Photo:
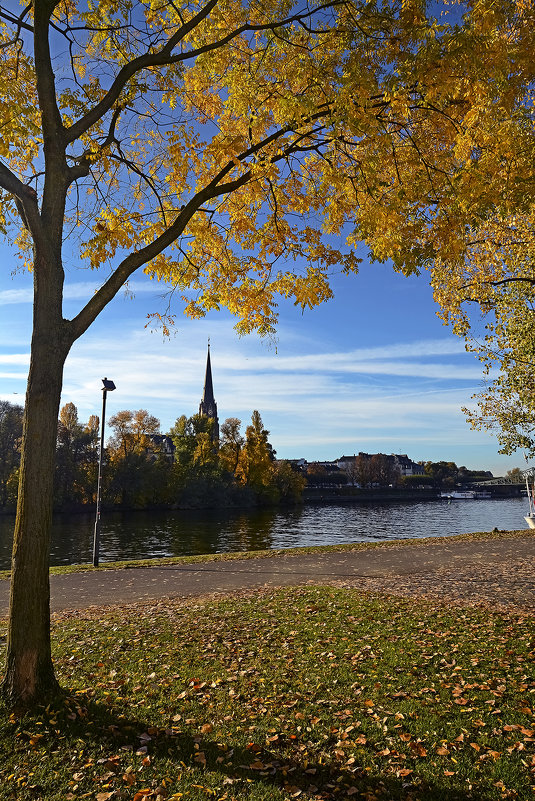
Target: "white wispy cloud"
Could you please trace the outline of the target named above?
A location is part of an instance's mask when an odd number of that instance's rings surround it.
[[[161,419],[163,428],[167,429],[181,413],[190,415],[198,409],[204,377],[208,330],[217,344],[212,350],[214,388],[221,418],[236,415],[246,423],[253,409],[259,409],[270,427],[290,445],[308,442],[353,440],[373,431],[375,438],[385,432],[427,430],[433,432],[454,421],[463,422],[459,409],[473,391],[480,373],[471,366],[460,366],[442,357],[458,353],[456,343],[437,341],[412,343],[402,346],[356,350],[345,353],[308,353],[304,355],[281,356],[254,340],[238,340],[227,323],[217,325],[202,321],[169,340],[162,340],[161,335],[140,331],[115,338],[89,337],[77,343],[67,363],[63,397],[78,404],[81,416],[98,411],[100,379],[105,375],[115,381],[118,390],[108,395],[110,414],[124,408],[146,408]],[[454,379],[461,388],[455,392],[443,392],[445,378]],[[415,354],[425,354],[426,361],[419,364]],[[368,360],[357,362],[356,357],[364,354]]]
[[[316,398],[334,408],[341,396],[356,397],[364,392],[376,398],[385,394],[385,382],[391,376],[435,382],[451,380],[475,383],[481,375],[475,366],[436,361],[420,362],[403,358],[405,350],[398,347],[398,359],[381,360],[379,356],[391,349],[374,349],[376,360],[356,362],[353,352],[333,354],[312,353],[287,357],[267,353],[257,341],[253,346],[228,335],[223,338],[219,330],[216,351],[212,350],[216,398],[221,407],[232,408],[247,406],[288,410],[298,402],[303,407]],[[165,341],[157,334],[151,336],[146,330],[118,339],[87,338],[76,345],[67,363],[65,392],[74,389],[72,382],[76,383],[76,392],[85,402],[94,403],[95,388],[103,375],[110,375],[121,390],[120,395],[133,400],[143,399],[146,406],[152,402],[198,405],[204,374],[207,338],[186,336]],[[423,342],[406,348],[408,352],[442,352],[438,343],[431,342],[428,349]],[[361,383],[370,376],[372,383]]]
[[[425,359],[462,354],[466,354],[462,341],[450,338],[441,340],[426,340],[410,343],[394,343],[378,347],[347,350],[342,352],[319,352],[289,356],[276,356],[277,369],[283,371],[300,372],[314,370],[320,365],[321,370],[361,372],[364,364],[366,371],[371,363],[377,361],[393,364],[392,360],[415,358]],[[243,361],[237,364],[232,361],[232,357],[222,354],[221,365],[228,366],[232,363],[233,369],[245,369],[249,371],[263,371],[268,364],[273,363],[273,356],[259,356],[252,365]]]
[[[253,408],[260,410],[272,442],[281,457],[332,458],[359,450],[408,453],[412,458],[442,458],[470,464],[463,452],[489,438],[470,432],[460,409],[477,389],[481,373],[457,341],[449,339],[420,341],[377,347],[322,352],[317,342],[297,341],[282,330],[279,351],[255,338],[237,339],[229,320],[205,320],[181,323],[176,336],[165,340],[161,334],[128,325],[111,315],[75,344],[66,364],[62,402],[74,401],[84,422],[92,413],[100,414],[102,377],[113,378],[118,390],[108,394],[108,418],[121,409],[145,408],[161,419],[162,430],[167,430],[181,414],[190,415],[197,411],[203,387],[207,339],[211,336],[214,389],[220,417],[237,416],[247,425]],[[20,347],[17,353],[0,355],[6,382],[0,397],[21,403],[29,357]],[[15,389],[21,395],[5,394]]]
[[[2,371],[0,371],[0,379],[5,380],[20,380],[25,381],[26,377],[26,373],[13,373]]]
[[[29,352],[25,353],[15,353],[17,354],[0,353],[0,364],[19,365],[27,367],[30,362],[30,356]]]
[[[299,374],[301,380],[302,374],[331,373],[402,376],[409,376],[422,378],[464,380],[476,380],[481,374],[481,369],[476,365],[462,365],[438,361],[432,362],[401,359],[397,360],[387,358],[367,361],[360,361],[353,358],[351,354],[338,354],[336,359],[330,354],[320,353],[301,358],[297,357],[279,362],[275,365],[270,361],[261,359],[251,368],[247,369],[247,365],[242,364],[232,368],[249,373],[262,373],[268,370],[282,375],[284,373]]]
[[[33,292],[31,288],[25,289],[0,290],[0,305],[7,305],[23,303],[31,303],[33,300]]]
[[[83,281],[66,284],[64,288],[64,301],[81,300],[86,300],[90,298],[98,288],[100,284],[96,282]],[[0,306],[19,304],[28,304],[33,302],[33,291],[32,287],[27,287],[18,289],[5,289],[0,291]],[[151,293],[155,295],[161,294],[165,292],[165,287],[156,283],[148,281],[130,281],[123,292],[136,294],[145,293]]]

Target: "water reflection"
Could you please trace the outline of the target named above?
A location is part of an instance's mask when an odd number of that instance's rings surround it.
[[[466,532],[524,528],[525,499],[515,498],[506,500],[436,501],[378,504],[343,504],[309,505],[301,507],[229,511],[131,512],[102,513],[100,561],[268,549],[433,536],[439,537]],[[51,551],[51,565],[91,563],[94,519],[92,515],[58,516],[54,521]],[[13,518],[0,518],[0,568],[9,567],[11,552]]]

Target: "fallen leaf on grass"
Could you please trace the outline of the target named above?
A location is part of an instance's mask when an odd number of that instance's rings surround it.
[[[113,773],[114,773],[118,772],[119,768],[118,763],[118,759],[106,759],[103,764],[103,767],[107,770]]]
[[[412,742],[414,743],[410,743],[410,747],[414,753],[414,755],[416,755],[420,757],[424,757],[427,756],[427,751],[421,744],[417,742]]]
[[[138,791],[134,796],[132,800],[133,801],[142,801],[148,796],[152,794],[152,792],[150,788],[146,788],[148,789],[143,789]]]

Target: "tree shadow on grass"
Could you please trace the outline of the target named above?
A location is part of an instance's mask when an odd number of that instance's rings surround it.
[[[495,793],[448,787],[446,778],[424,783],[411,773],[372,773],[356,763],[350,764],[344,758],[338,761],[333,748],[326,761],[319,762],[303,742],[282,737],[266,746],[252,743],[245,747],[229,742],[215,742],[207,728],[197,735],[184,731],[170,720],[169,726],[153,725],[141,713],[138,718],[125,713],[117,699],[94,700],[82,694],[60,697],[50,706],[12,721],[12,735],[17,749],[28,758],[28,763],[41,764],[45,753],[49,755],[47,771],[41,771],[33,785],[19,786],[11,795],[8,787],[2,799],[33,800],[54,797],[65,799],[108,795],[110,800],[164,799],[176,792],[185,792],[188,786],[203,789],[211,796],[214,789],[230,799],[266,798],[271,788],[275,799],[279,790],[283,798],[360,799],[368,801],[455,801],[494,799]],[[61,787],[57,785],[58,767],[54,761],[70,763]]]

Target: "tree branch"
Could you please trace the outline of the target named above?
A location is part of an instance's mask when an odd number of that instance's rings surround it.
[[[235,29],[217,41],[184,53],[172,54],[173,50],[187,34],[207,18],[219,0],[211,0],[187,23],[181,27],[157,53],[146,53],[134,59],[122,67],[104,98],[69,128],[65,129],[64,138],[65,144],[72,143],[88,130],[106,114],[117,100],[129,80],[140,71],[157,66],[167,66],[196,58],[201,55],[223,47],[241,34],[274,30],[294,22],[306,19],[319,11],[343,5],[346,0],[332,0],[311,11],[296,14],[272,23],[262,24],[245,24]]]
[[[156,257],[180,237],[193,215],[208,201],[220,196],[232,193],[247,183],[253,176],[252,170],[248,170],[241,175],[224,183],[221,182],[236,166],[234,161],[229,161],[210,182],[205,188],[197,193],[180,211],[174,223],[152,242],[125,258],[110,277],[88,302],[78,315],[69,322],[68,326],[72,343],[82,335],[135,271]],[[257,152],[277,138],[281,138],[292,130],[291,125],[273,134],[236,158],[241,161]],[[300,134],[296,140],[270,159],[270,163],[275,163],[286,158],[295,151],[304,149],[298,143],[309,134]],[[325,111],[310,116],[309,122],[325,115]]]
[[[25,7],[19,16],[14,15],[2,6],[0,6],[0,18],[3,19],[17,27],[17,36],[14,42],[19,38],[21,28],[33,33],[33,26],[28,23],[24,22],[24,18],[28,13],[32,6],[32,2],[29,5]]]
[[[23,223],[31,232],[35,242],[38,242],[42,234],[41,220],[37,203],[37,195],[34,189],[21,182],[17,176],[12,172],[4,164],[0,163],[0,187],[4,189],[14,196],[17,209]]]
[[[53,153],[57,155],[65,153],[62,144],[63,125],[56,99],[55,78],[51,58],[48,35],[51,14],[53,10],[53,3],[42,0],[36,0],[35,5],[34,28],[34,47],[36,82],[39,104],[42,114],[42,123],[45,155]]]
[[[510,277],[498,280],[487,280],[482,282],[483,284],[494,287],[498,287],[512,283],[526,283],[535,287],[535,278],[517,276],[515,277]],[[459,288],[465,290],[469,290],[473,288],[474,284],[465,284]],[[477,299],[473,302],[479,302]],[[469,298],[468,298],[468,300],[474,300]]]
[[[6,190],[6,191],[22,200],[25,192],[26,186],[7,166],[0,162],[0,187]]]
[[[220,0],[210,0],[188,23],[183,25],[170,39],[166,45],[157,53],[146,53],[134,59],[123,66],[113,82],[105,97],[65,132],[65,143],[69,144],[76,140],[106,114],[117,100],[126,84],[137,73],[152,66],[162,66],[172,63],[171,52],[178,42],[206,18]]]

